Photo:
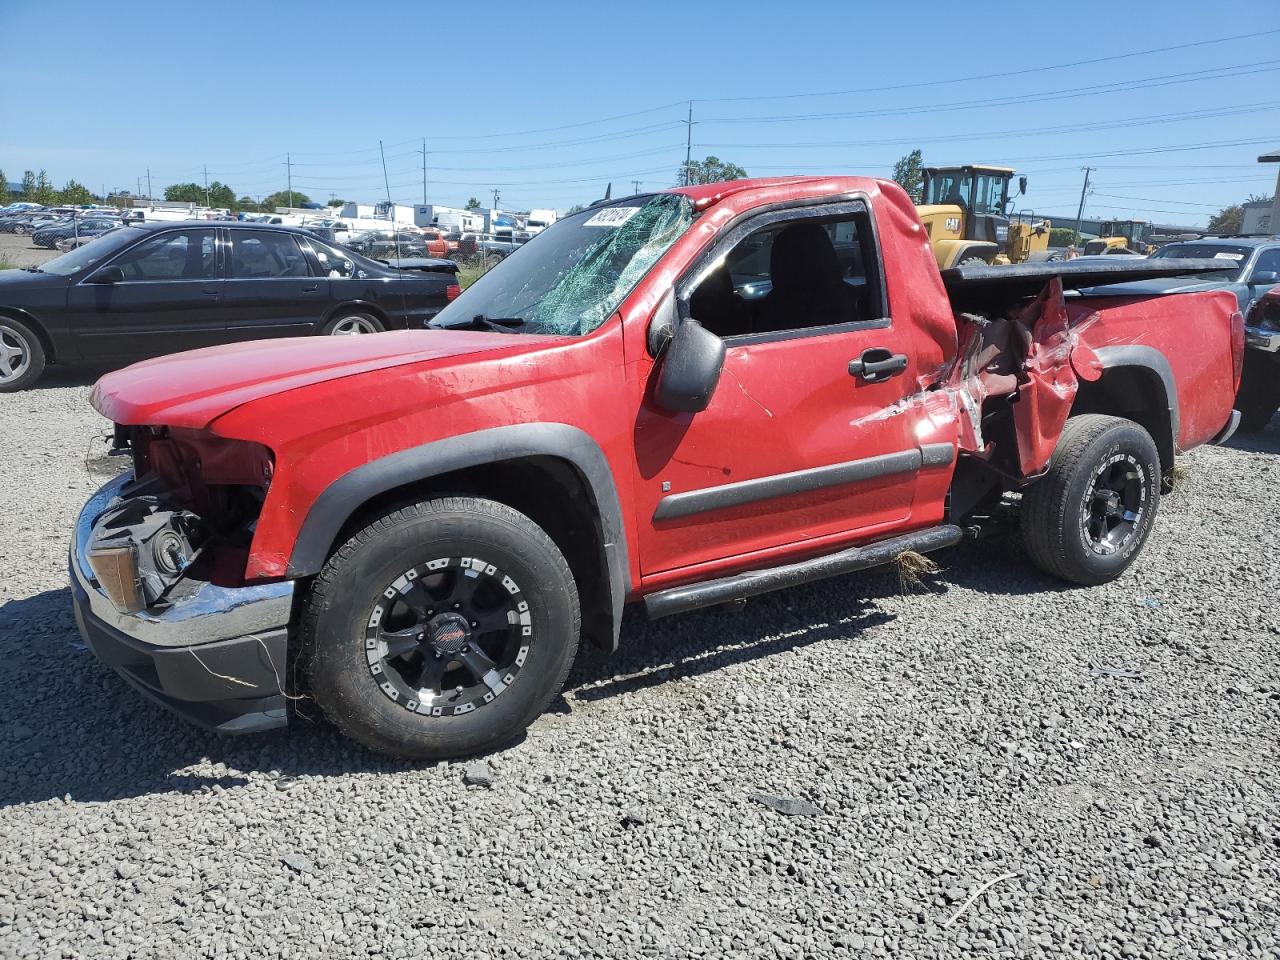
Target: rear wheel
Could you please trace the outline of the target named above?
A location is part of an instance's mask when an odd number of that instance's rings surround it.
[[[985,265],[990,262],[983,257],[974,255],[976,256],[970,256],[960,260],[957,265],[961,266],[981,264]]]
[[[385,328],[379,319],[371,314],[363,311],[353,311],[344,313],[329,320],[321,329],[321,335],[338,336],[345,336],[369,334],[383,332]]]
[[[26,324],[10,317],[0,316],[0,392],[10,392],[24,389],[38,380],[46,366],[46,354],[39,336]]]
[[[576,654],[580,620],[576,586],[566,561],[552,539],[526,516],[500,503],[476,498],[447,498],[414,504],[389,513],[365,527],[335,553],[315,581],[303,618],[303,655],[313,695],[326,714],[349,736],[376,750],[405,758],[442,759],[489,750],[515,738],[543,711],[561,688]]]
[[[1089,414],[1068,419],[1045,475],[1033,483],[1023,495],[1021,524],[1024,542],[1033,562],[1044,572],[1075,584],[1096,585],[1115,579],[1135,560],[1150,532],[1158,508],[1160,493],[1160,463],[1155,444],[1147,431],[1134,422],[1117,417]]]

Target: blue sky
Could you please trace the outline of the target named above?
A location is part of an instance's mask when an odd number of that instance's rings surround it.
[[[893,160],[919,145],[927,163],[988,162],[1012,164],[1031,178],[1024,206],[1042,212],[1075,212],[1084,164],[1097,167],[1087,213],[1197,224],[1218,207],[1273,187],[1276,168],[1257,165],[1256,156],[1280,145],[1280,1],[1244,0],[1221,6],[1200,2],[967,5],[951,2],[698,3],[399,3],[221,1],[215,4],[6,0],[0,8],[6,45],[0,61],[0,168],[14,181],[27,168],[46,168],[57,185],[72,177],[95,189],[134,188],[150,167],[153,187],[210,176],[254,197],[284,188],[289,153],[295,188],[315,198],[381,199],[385,194],[377,140],[385,141],[392,197],[410,202],[422,200],[421,141],[426,137],[430,201],[458,205],[474,194],[488,205],[497,186],[504,208],[564,207],[599,197],[610,180],[616,194],[669,185],[684,154],[686,102],[694,99],[693,155],[726,157],[754,173],[889,173]],[[1241,140],[1264,141],[1179,151],[1171,148]],[[1041,68],[1106,57],[1118,59],[1057,69]],[[1021,74],[982,80],[954,79],[1016,71]]]

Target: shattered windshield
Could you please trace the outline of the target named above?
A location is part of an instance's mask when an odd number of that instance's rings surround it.
[[[614,204],[598,206],[560,220],[518,248],[501,265],[482,277],[430,323],[434,327],[457,327],[501,328],[523,333],[579,336],[595,330],[609,317],[636,284],[684,232],[693,220],[693,206],[687,198],[672,193],[629,198]]]

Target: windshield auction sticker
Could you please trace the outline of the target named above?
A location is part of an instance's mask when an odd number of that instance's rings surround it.
[[[1244,255],[1239,253],[1225,252],[1219,252],[1214,255],[1214,259],[1224,259],[1238,262],[1244,258]]]
[[[614,228],[623,225],[642,209],[636,205],[631,207],[610,207],[601,210],[589,218],[583,225],[589,227],[607,227]]]

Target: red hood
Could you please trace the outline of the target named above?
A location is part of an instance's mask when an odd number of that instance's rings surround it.
[[[545,345],[549,338],[482,332],[433,330],[392,332],[367,336],[312,337],[264,340],[196,350],[145,361],[106,375],[96,383],[90,400],[94,408],[114,422],[135,425],[149,424],[202,429],[219,417],[244,403],[295,388],[389,367],[498,350],[517,352]]]

